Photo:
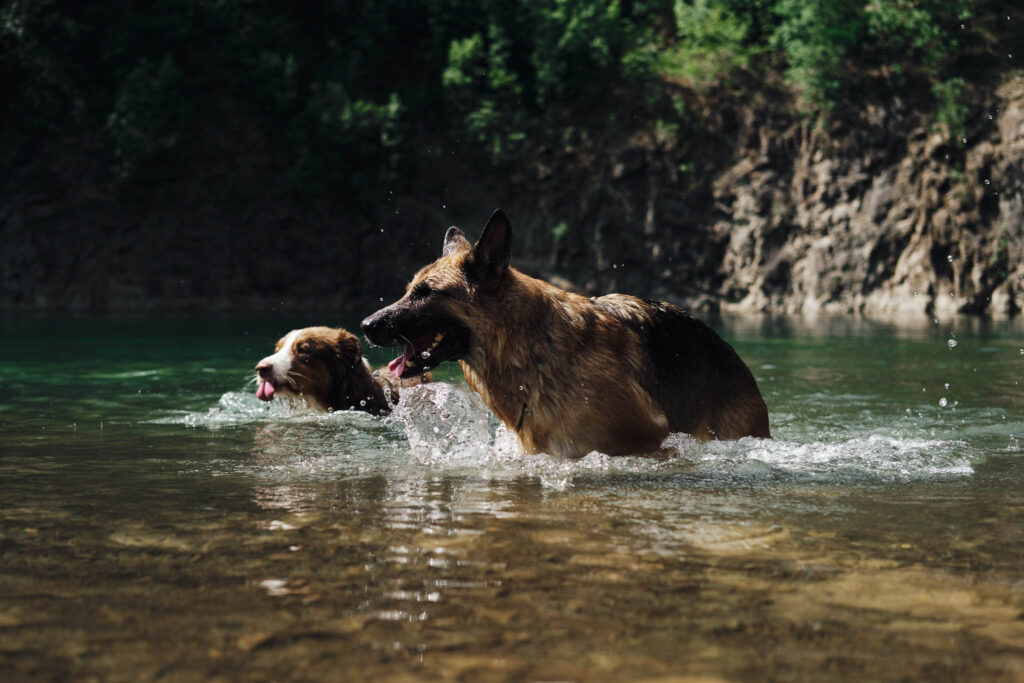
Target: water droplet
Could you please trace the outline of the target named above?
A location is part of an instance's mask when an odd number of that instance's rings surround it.
[[[424,351],[420,354],[422,358],[426,359],[430,357],[430,352],[428,351]]]
[[[944,397],[939,399],[938,404],[941,408],[946,406],[948,402],[946,398]]]
[[[950,255],[947,255],[947,262],[952,263],[953,261],[953,257],[950,253]]]
[[[519,391],[523,391],[525,390],[524,385],[519,385]]]
[[[385,301],[384,300],[383,297],[380,297],[379,300],[381,302]]]
[[[951,338],[947,341],[947,345],[949,349],[953,349],[957,346],[957,342],[956,340]]]
[[[366,401],[365,399],[361,399],[360,402],[360,406],[364,406],[363,407],[366,405]]]
[[[1020,355],[1024,356],[1024,348],[1021,348],[1020,351]]]
[[[967,144],[967,138],[965,137],[962,138],[962,143],[965,144]]]
[[[440,430],[439,429],[436,425],[434,428],[433,426],[433,432],[435,433],[439,433]]]
[[[950,386],[950,385],[948,382],[944,384],[946,390],[948,391]]]

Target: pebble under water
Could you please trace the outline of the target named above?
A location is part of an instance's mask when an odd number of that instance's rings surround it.
[[[701,443],[681,434],[668,438],[678,455],[667,459],[615,458],[593,453],[578,461],[523,455],[450,364],[439,371],[440,381],[410,391],[387,419],[354,412],[315,414],[280,399],[268,404],[256,399],[250,369],[289,328],[327,322],[320,316],[7,316],[0,319],[0,671],[0,679],[489,680],[1022,680],[1024,673],[1024,323],[963,320],[915,324],[834,318],[735,317],[711,321],[754,370],[768,405],[775,439]],[[389,360],[385,350],[370,352],[376,365]]]

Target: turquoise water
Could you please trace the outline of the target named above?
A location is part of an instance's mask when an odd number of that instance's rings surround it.
[[[439,371],[441,381],[411,392],[390,419],[349,412],[319,416],[280,402],[258,402],[251,369],[291,327],[354,322],[276,313],[261,315],[59,316],[5,315],[0,320],[0,680],[305,679],[613,680],[689,676],[726,680],[879,680],[920,679],[1019,680],[1024,671],[1024,321],[877,322],[842,318],[728,318],[711,320],[752,367],[768,403],[775,439],[699,444],[684,436],[669,437],[680,456],[666,461],[590,455],[577,463],[523,454],[461,381],[456,365]],[[371,360],[382,365],[393,354],[375,349]]]

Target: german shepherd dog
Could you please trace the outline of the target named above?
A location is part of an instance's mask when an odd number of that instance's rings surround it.
[[[468,383],[506,426],[514,430],[524,451],[579,458],[594,450],[613,455],[653,453],[670,432],[687,432],[702,441],[750,436],[770,438],[767,409],[752,373],[730,345],[705,324],[671,304],[619,294],[590,298],[570,293],[509,267],[512,232],[507,216],[499,209],[493,214],[474,246],[457,227],[447,229],[441,258],[417,271],[402,298],[365,319],[361,325],[370,343],[383,346],[405,345],[403,354],[388,365],[395,377],[418,374],[446,360],[458,360]]]

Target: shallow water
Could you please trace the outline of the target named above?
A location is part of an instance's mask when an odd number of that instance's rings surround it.
[[[769,406],[775,440],[698,444],[683,436],[669,437],[680,456],[665,461],[590,455],[577,463],[520,453],[461,381],[456,367],[441,369],[442,381],[413,392],[387,420],[356,413],[316,415],[255,399],[250,369],[290,327],[337,321],[277,314],[258,316],[89,317],[5,315],[0,323],[0,680],[189,680],[215,678],[254,680],[630,680],[687,677],[715,680],[1023,680],[1024,657],[1024,323],[983,323],[975,320],[897,325],[852,319],[726,318],[712,321],[753,368]]]

